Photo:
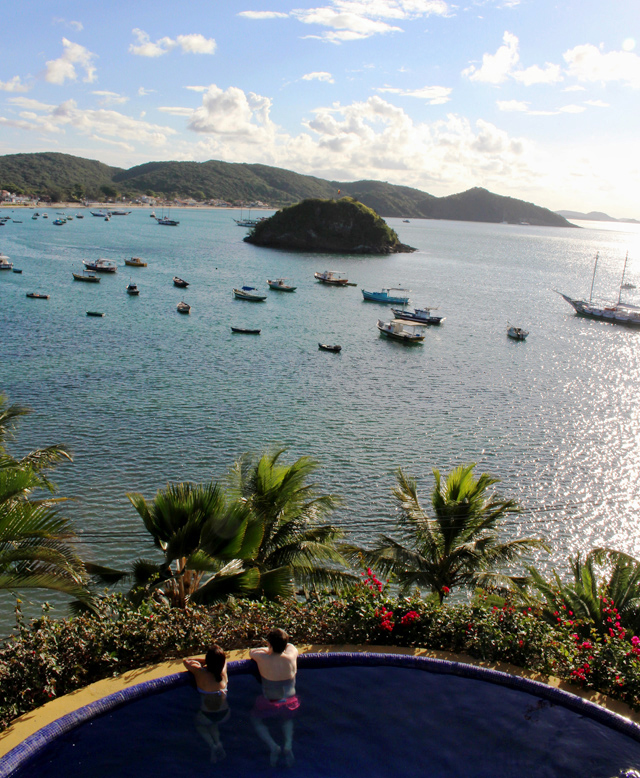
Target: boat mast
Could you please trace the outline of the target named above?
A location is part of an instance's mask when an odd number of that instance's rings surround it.
[[[599,253],[596,253],[592,282],[589,301],[591,304],[592,298],[593,290],[595,279],[597,265]]]
[[[620,285],[619,294],[618,304],[622,303],[621,302],[621,297],[624,280],[626,269],[628,257],[628,250],[625,256],[625,259],[622,276]]]

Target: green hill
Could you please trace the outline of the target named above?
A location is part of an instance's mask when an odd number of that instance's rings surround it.
[[[366,254],[384,254],[414,251],[400,242],[397,235],[374,210],[349,197],[338,199],[306,199],[297,204],[283,209],[264,221],[259,222],[246,238],[246,242],[265,247],[298,250]]]
[[[149,162],[126,170],[66,154],[48,152],[0,156],[0,189],[55,200],[101,200],[119,195],[133,200],[145,194],[169,200],[191,198],[201,201],[217,199],[238,205],[259,201],[279,209],[306,199],[330,199],[349,195],[385,217],[451,219],[500,223],[504,222],[551,226],[573,226],[561,216],[539,206],[512,198],[499,196],[478,187],[462,193],[440,198],[414,188],[369,180],[350,182],[331,181],[261,164],[230,163],[213,160],[205,162]]]

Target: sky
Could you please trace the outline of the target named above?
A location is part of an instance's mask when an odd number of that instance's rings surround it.
[[[640,218],[640,0],[480,0],[459,4],[445,0],[264,0],[103,0],[99,3],[74,0],[3,0],[0,57],[0,154],[57,151],[97,160],[122,168],[157,160],[215,160],[266,164],[341,182],[372,179],[414,187],[439,197],[478,187],[557,210],[602,211],[618,218]]]

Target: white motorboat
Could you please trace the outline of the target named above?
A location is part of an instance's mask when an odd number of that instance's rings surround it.
[[[380,333],[388,338],[408,344],[415,343],[420,343],[424,341],[426,333],[426,324],[409,323],[402,320],[395,319],[386,323],[378,319],[377,326]]]

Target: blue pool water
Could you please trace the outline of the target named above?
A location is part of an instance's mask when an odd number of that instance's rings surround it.
[[[54,742],[40,755],[13,774],[17,778],[96,778],[158,776],[241,778],[282,774],[295,778],[520,778],[612,778],[640,768],[640,742],[552,699],[470,677],[461,677],[399,666],[326,666],[299,670],[297,688],[302,703],[294,724],[294,765],[270,767],[268,749],[258,740],[249,715],[260,689],[253,675],[230,673],[230,719],[219,726],[226,757],[215,764],[209,762],[209,748],[194,727],[194,718],[200,702],[196,690],[186,683],[127,704],[83,724]],[[268,722],[275,739],[282,742],[281,722],[272,719]]]

